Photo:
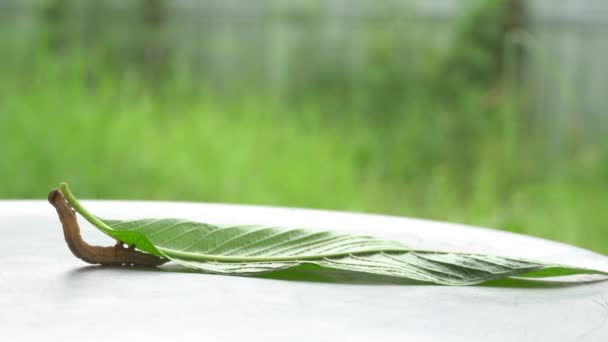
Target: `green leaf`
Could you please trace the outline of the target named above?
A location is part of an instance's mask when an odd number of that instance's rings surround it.
[[[487,255],[414,250],[399,242],[382,240],[374,237],[343,234],[333,232],[258,226],[228,226],[207,224],[178,219],[146,219],[122,221],[98,218],[87,211],[74,197],[66,184],[61,184],[61,191],[74,209],[92,224],[108,235],[124,243],[136,246],[139,250],[165,258],[183,266],[209,273],[243,275],[250,275],[290,268],[296,266],[311,264],[326,268],[404,278],[418,281],[449,285],[471,285],[491,280],[514,276],[545,277],[579,274],[607,274],[600,271],[557,265],[551,265],[527,260]]]

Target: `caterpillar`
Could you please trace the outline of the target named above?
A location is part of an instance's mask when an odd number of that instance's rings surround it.
[[[169,261],[154,255],[137,251],[133,245],[126,247],[123,242],[117,241],[116,245],[107,247],[90,245],[82,239],[76,216],[76,212],[72,209],[59,189],[53,189],[48,196],[48,201],[55,207],[63,228],[64,237],[67,244],[72,253],[78,258],[88,263],[93,264],[120,266],[131,266],[152,267],[161,265]]]

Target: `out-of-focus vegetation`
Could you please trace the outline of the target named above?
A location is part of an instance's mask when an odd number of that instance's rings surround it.
[[[559,240],[608,253],[608,193],[608,145],[586,143],[574,132],[565,132],[569,142],[558,151],[547,146],[548,126],[539,117],[527,115],[527,99],[516,75],[520,50],[507,44],[509,30],[518,23],[512,0],[491,2],[483,1],[450,24],[450,38],[441,46],[408,34],[407,21],[377,19],[368,35],[366,56],[354,72],[345,72],[348,60],[340,57],[340,47],[315,60],[305,46],[290,52],[289,79],[279,86],[259,84],[256,75],[245,75],[220,83],[184,67],[178,52],[166,48],[167,30],[154,28],[159,1],[142,1],[140,31],[131,31],[123,37],[103,37],[104,23],[97,23],[91,39],[80,41],[69,38],[76,34],[63,25],[68,19],[60,1],[34,6],[38,30],[25,55],[14,52],[24,44],[6,17],[0,21],[0,198],[41,198],[61,180],[69,181],[79,197],[224,202],[339,209],[412,216],[487,226]],[[318,17],[308,15],[289,19],[309,21],[313,27]]]

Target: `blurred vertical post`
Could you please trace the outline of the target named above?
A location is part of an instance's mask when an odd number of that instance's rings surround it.
[[[42,44],[48,49],[53,52],[56,52],[64,48],[67,42],[68,26],[68,14],[70,2],[65,0],[50,0],[41,4],[41,6],[39,14],[41,19],[41,36]]]
[[[525,15],[526,11],[524,0],[506,0],[504,7],[505,11],[503,61],[503,76],[507,99],[505,108],[503,110],[504,165],[508,173],[506,181],[511,183],[516,172],[514,168],[517,163],[517,154],[519,142],[519,136],[520,124],[518,120],[523,117],[520,113],[521,107],[519,101],[521,94],[519,85],[522,81],[523,73],[523,68],[524,48],[522,45],[521,39],[526,23]],[[506,184],[508,186],[513,184]]]
[[[143,61],[143,66],[146,77],[154,81],[159,81],[162,77],[165,70],[167,59],[167,49],[163,37],[164,29],[167,22],[167,8],[162,0],[142,0],[141,6],[143,18],[143,41],[141,54]]]

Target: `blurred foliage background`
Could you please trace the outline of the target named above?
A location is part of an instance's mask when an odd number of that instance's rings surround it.
[[[556,148],[550,142],[556,131],[550,116],[532,112],[526,84],[525,51],[512,38],[526,30],[526,12],[521,0],[466,1],[452,17],[428,21],[423,30],[417,14],[403,2],[383,2],[354,13],[348,1],[335,8],[323,1],[261,2],[257,8],[252,2],[198,2],[193,9],[183,0],[181,13],[170,1],[146,0],[83,2],[60,0],[13,2],[4,0],[0,20],[0,198],[44,198],[51,188],[66,179],[80,198],[168,200],[240,203],[334,209],[401,215],[480,225],[554,239],[608,254],[608,144],[602,139],[588,140],[568,125],[560,134],[567,138]]]

